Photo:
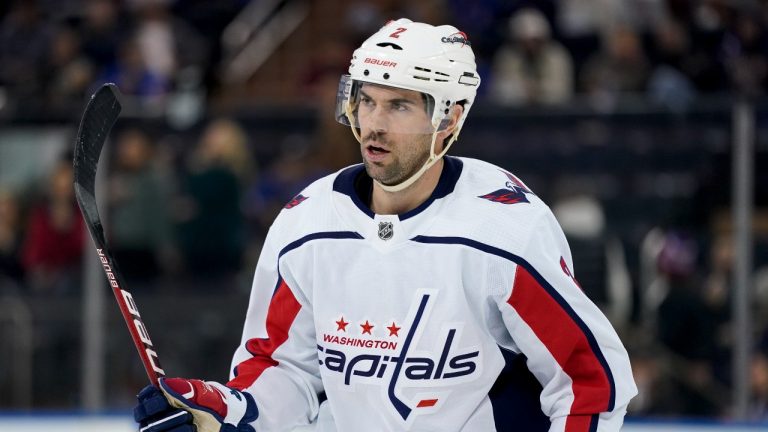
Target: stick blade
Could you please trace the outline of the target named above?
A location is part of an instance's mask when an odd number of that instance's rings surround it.
[[[74,157],[74,184],[77,200],[86,219],[92,235],[99,238],[103,244],[103,235],[100,230],[92,229],[101,226],[100,219],[96,205],[95,192],[95,179],[100,155],[104,144],[121,111],[121,107],[118,97],[119,93],[115,84],[109,83],[103,85],[90,99],[83,114],[76,138]]]

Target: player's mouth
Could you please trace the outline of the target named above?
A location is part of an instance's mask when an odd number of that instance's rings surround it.
[[[372,145],[365,146],[365,155],[368,160],[372,162],[379,162],[384,160],[390,152],[384,148]]]

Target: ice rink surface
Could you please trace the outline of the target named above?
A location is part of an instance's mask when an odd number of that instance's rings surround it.
[[[137,428],[131,417],[126,415],[43,414],[0,414],[0,431],[27,432],[106,432],[136,432]],[[691,421],[675,422],[635,421],[629,420],[621,430],[624,432],[747,432],[768,431],[768,424],[756,425],[733,425]]]

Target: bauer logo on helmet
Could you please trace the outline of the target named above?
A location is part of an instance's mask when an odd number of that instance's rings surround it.
[[[367,56],[363,63],[377,65],[384,67],[396,67],[397,63],[395,62],[384,60],[368,57]]]

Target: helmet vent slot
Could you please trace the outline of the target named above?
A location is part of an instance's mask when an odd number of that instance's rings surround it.
[[[435,71],[435,75],[436,74],[447,77],[451,76],[449,74],[437,71]]]
[[[422,67],[415,66],[414,68],[417,70],[425,72],[432,72],[431,69],[427,69]]]
[[[387,47],[397,50],[402,50],[404,49],[400,46],[396,44],[389,42],[382,42],[377,44],[377,46],[384,48],[388,48]]]
[[[414,75],[413,78],[422,80],[426,81],[430,81],[431,79],[429,77],[419,76]]]

